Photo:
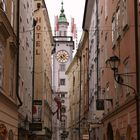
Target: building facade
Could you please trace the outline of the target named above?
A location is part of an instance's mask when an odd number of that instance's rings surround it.
[[[67,21],[66,17],[64,13],[63,5],[63,1],[62,3],[61,12],[58,18],[58,20],[56,24],[57,25],[57,29],[54,37],[54,41],[55,47],[54,45],[55,52],[53,55],[53,96],[54,100],[56,100],[58,108],[57,107],[57,111],[54,110],[53,125],[54,123],[53,130],[53,139],[57,139],[57,140],[66,138],[68,136],[67,127],[67,114],[69,102],[68,97],[69,97],[68,92],[68,80],[66,75],[65,72],[72,60],[73,54],[74,44],[73,40],[71,36],[70,35],[69,37],[67,32],[69,23]]]
[[[51,60],[52,40],[52,34],[50,31],[51,29],[50,22],[46,5],[44,0],[40,0],[38,1],[34,0],[34,40],[34,64],[33,62],[34,68],[34,76],[33,80],[34,84],[33,89],[34,87],[33,100],[33,112],[31,128],[30,130],[32,131],[31,139],[46,139],[50,140],[52,135],[52,112],[51,108],[52,100],[52,71],[51,66],[52,68]]]
[[[15,0],[10,0],[6,1],[0,1],[0,139],[2,140],[9,139],[13,139],[17,140],[18,138],[18,105],[17,94],[16,90],[17,86],[16,80],[17,76],[16,72],[17,68],[17,53],[16,34],[17,17],[16,15],[17,1]]]
[[[88,47],[89,51],[88,50],[89,56],[89,61],[88,70],[87,74],[89,79],[89,109],[87,118],[87,122],[89,125],[89,135],[90,139],[93,139],[95,137],[95,133],[97,138],[101,139],[101,134],[100,136],[101,130],[100,128],[99,130],[99,124],[97,124],[101,121],[103,114],[104,111],[98,107],[98,103],[97,101],[103,98],[102,92],[100,91],[104,90],[101,88],[101,77],[100,72],[102,69],[102,64],[100,60],[101,59],[102,61],[102,58],[100,56],[100,41],[99,43],[100,35],[99,20],[100,18],[98,14],[99,9],[98,6],[98,1],[94,0],[95,1],[89,1],[91,0],[85,2],[85,11],[83,21],[83,30],[87,30],[88,34],[89,43]]]
[[[103,133],[105,139],[133,139],[137,139],[137,120],[136,97],[137,92],[136,91],[136,62],[135,55],[136,57],[135,46],[135,31],[133,26],[134,24],[134,2],[129,0],[127,1],[114,1],[111,3],[108,1],[104,1],[104,7],[103,2],[99,1],[99,10],[100,24],[101,28],[104,24],[103,32],[100,33],[100,42],[101,56],[104,60],[108,60],[111,56],[117,56],[120,60],[117,73],[119,75],[113,75],[113,71],[108,68],[102,69],[102,83],[101,85],[104,90],[104,97],[112,99],[112,104],[105,102],[105,109],[104,116],[102,120],[104,126],[102,127],[107,129]],[[102,7],[105,11],[101,13]],[[104,62],[103,68],[106,64]]]
[[[66,72],[67,78],[68,76],[68,83],[69,87],[68,85],[69,102],[68,113],[67,111],[68,118],[68,122],[67,120],[68,126],[69,135],[68,138],[70,140],[70,139],[74,140],[78,139],[79,135],[78,136],[79,132],[78,130],[79,124],[78,126],[79,118],[79,101],[80,97],[79,99],[80,91],[80,57],[78,57],[78,53],[76,53],[73,59]]]
[[[138,125],[137,121],[139,116],[137,115],[138,111],[137,102],[136,77],[136,65],[135,34],[135,27],[131,25],[135,25],[134,2],[129,0],[127,1],[111,1],[105,0],[97,1],[93,1],[87,0],[85,7],[85,11],[83,23],[83,29],[88,30],[89,34],[89,73],[90,78],[89,85],[89,95],[91,95],[93,90],[97,91],[93,93],[94,101],[94,107],[92,105],[91,109],[96,107],[97,108],[92,110],[95,116],[90,116],[89,129],[93,129],[90,133],[91,138],[98,139],[106,139],[110,140],[115,139],[138,139],[137,136],[138,131],[137,130]],[[110,68],[109,62],[115,62],[119,62],[117,67]],[[96,132],[96,127],[99,131],[100,128],[100,131]],[[95,74],[96,75],[92,77],[91,74]],[[97,122],[94,121],[96,116],[97,121]],[[92,88],[93,85],[95,85],[93,89]],[[100,110],[100,115],[98,114]],[[102,134],[102,137],[99,136]]]
[[[69,139],[77,140],[78,139],[83,139],[84,136],[88,137],[88,128],[86,123],[85,122],[88,116],[89,105],[88,101],[89,99],[88,90],[89,86],[88,75],[87,76],[88,70],[88,47],[88,34],[87,32],[83,32],[77,51],[74,58],[68,68],[66,72],[66,73],[68,76],[68,81],[69,86],[68,90],[69,94],[69,113],[68,111],[69,118],[68,122],[69,134]]]
[[[18,88],[20,99],[21,97],[22,106],[20,106],[19,111],[19,115],[18,113],[19,119],[18,123],[19,135],[19,139],[28,139],[29,133],[29,123],[33,122],[32,121],[32,81],[33,63],[33,17],[32,15],[34,7],[33,2],[33,0],[29,1],[19,1],[19,6],[18,10],[19,14],[18,21],[19,19],[18,33],[19,52],[18,63],[18,69],[19,77],[18,81],[19,85],[19,90]]]

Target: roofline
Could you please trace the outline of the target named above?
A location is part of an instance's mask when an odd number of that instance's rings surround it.
[[[86,17],[87,6],[88,4],[88,0],[86,0],[85,3],[84,14],[83,19],[82,28],[84,31]]]
[[[89,28],[92,16],[92,13],[94,5],[96,1],[94,0],[86,0],[85,5],[84,13],[83,20],[82,28],[84,31],[89,29],[87,28]]]

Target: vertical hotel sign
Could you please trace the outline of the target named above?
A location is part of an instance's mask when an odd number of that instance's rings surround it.
[[[41,122],[42,120],[42,100],[34,100],[33,103],[33,122]]]
[[[41,17],[36,17],[37,24],[36,27],[36,42],[35,40],[36,44],[35,42],[36,46],[36,55],[40,55],[41,49],[41,37],[42,39],[41,35],[42,37],[41,28],[42,30],[41,25],[41,19],[42,21]]]

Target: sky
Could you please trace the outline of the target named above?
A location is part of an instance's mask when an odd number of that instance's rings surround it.
[[[66,16],[68,23],[69,21],[69,27],[71,24],[71,18],[74,18],[76,26],[77,26],[77,30],[78,40],[79,41],[81,37],[82,31],[83,16],[84,12],[85,4],[85,0],[63,0],[63,4],[64,12]],[[60,15],[61,5],[62,0],[45,0],[47,9],[48,9],[49,16],[50,20],[53,33],[54,33],[54,26],[55,16]],[[70,32],[70,28],[68,31]]]

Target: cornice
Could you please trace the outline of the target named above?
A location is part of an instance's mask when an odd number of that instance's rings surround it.
[[[123,104],[117,108],[116,108],[111,112],[105,116],[103,117],[102,122],[103,122],[113,117],[114,116],[115,116],[124,110],[126,110],[126,109],[134,104],[136,104],[136,97],[133,98],[128,101],[127,101]]]

